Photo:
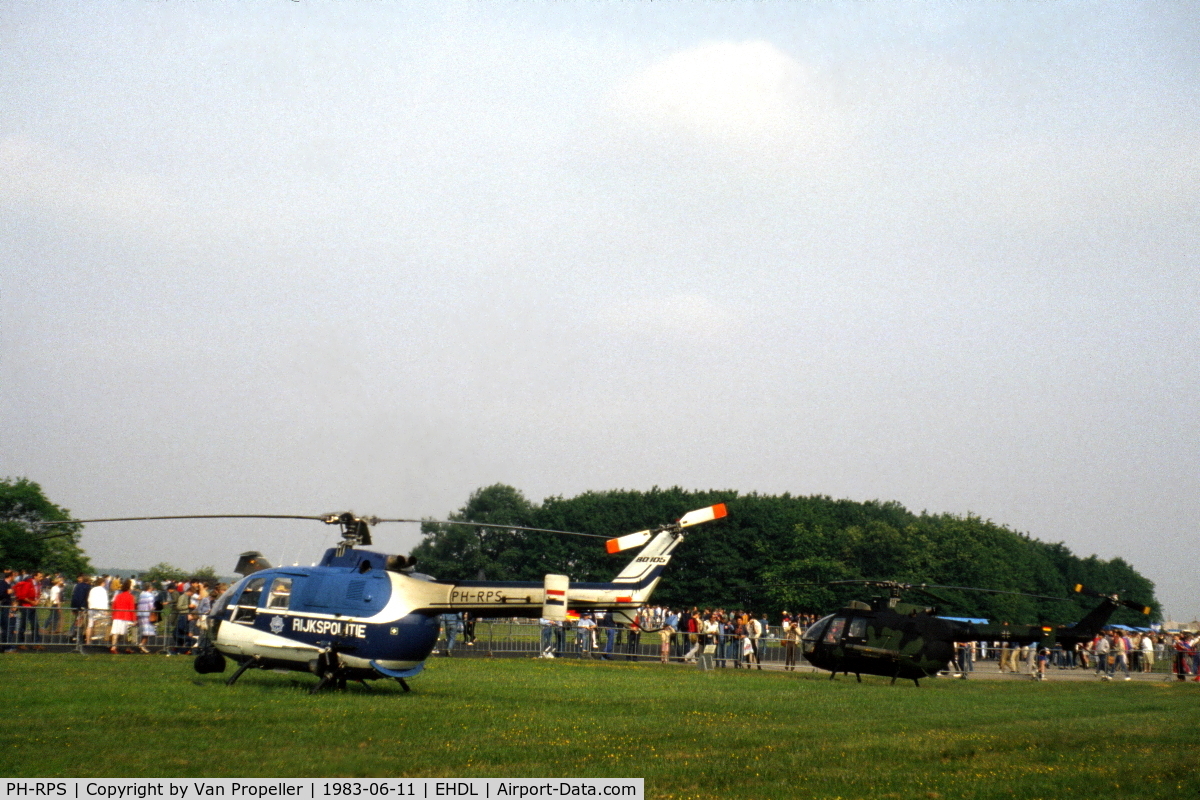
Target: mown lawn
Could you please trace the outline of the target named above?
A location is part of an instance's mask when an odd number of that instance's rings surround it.
[[[234,687],[224,687],[223,676],[198,676],[187,658],[21,653],[0,656],[0,684],[6,707],[0,717],[0,776],[151,777],[267,777],[346,776],[477,777],[644,777],[648,797],[828,798],[1200,797],[1200,686],[1191,683],[927,681],[920,687],[877,679],[827,681],[825,676],[733,670],[704,673],[680,666],[610,664],[526,659],[436,659],[405,695],[393,682],[310,697],[311,676],[251,671]]]

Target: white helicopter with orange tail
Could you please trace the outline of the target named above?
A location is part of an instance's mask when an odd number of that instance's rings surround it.
[[[611,610],[618,619],[629,622],[634,611],[647,602],[687,527],[727,516],[724,503],[690,512],[675,522],[607,541],[610,554],[641,546],[641,550],[610,583],[572,583],[567,575],[546,575],[542,583],[498,581],[440,581],[416,572],[413,559],[362,549],[371,544],[370,526],[385,522],[422,522],[410,520],[359,517],[349,512],[318,517],[283,517],[276,515],[207,515],[202,518],[265,518],[314,519],[341,526],[342,541],[312,567],[271,567],[258,552],[243,553],[236,570],[244,576],[218,598],[208,616],[208,630],[193,665],[199,673],[225,672],[227,657],[240,665],[226,682],[231,685],[250,668],[295,670],[315,673],[319,679],[312,692],[328,687],[344,687],[347,680],[394,679],[408,692],[407,680],[421,672],[439,637],[442,614],[468,612],[478,616],[539,617],[563,621],[569,608],[582,611]],[[468,522],[441,523],[560,533],[570,532]],[[136,518],[72,521],[77,522],[125,521]],[[180,519],[197,517],[158,517],[137,519]]]

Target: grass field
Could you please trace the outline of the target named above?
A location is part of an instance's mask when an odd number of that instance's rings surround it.
[[[828,681],[824,676],[732,670],[704,673],[685,667],[507,659],[434,659],[406,695],[393,682],[310,697],[311,676],[251,671],[234,687],[223,686],[223,676],[195,675],[189,659],[75,654],[13,654],[0,656],[0,685],[6,708],[0,718],[0,776],[124,777],[129,776],[291,777],[320,776],[502,777],[644,777],[647,797],[828,798],[927,798],[1200,797],[1200,686],[1190,683],[925,681],[921,688],[874,679]]]

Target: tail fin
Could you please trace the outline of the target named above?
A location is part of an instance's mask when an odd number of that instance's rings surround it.
[[[1093,636],[1099,633],[1107,623],[1113,613],[1119,606],[1112,598],[1105,597],[1102,603],[1069,629],[1070,633],[1077,636]]]
[[[571,606],[576,608],[609,609],[616,611],[630,611],[646,603],[660,580],[674,550],[683,540],[685,527],[727,516],[724,503],[688,513],[678,521],[653,530],[644,531],[611,541],[633,540],[647,543],[632,560],[611,582],[571,584],[568,590],[568,599]],[[619,546],[614,549],[610,542],[610,553],[624,548]],[[628,622],[628,615],[622,615],[622,619]]]
[[[647,581],[652,581],[650,588],[656,583],[664,568],[669,562],[672,552],[683,540],[683,534],[676,530],[665,530],[658,533],[613,580],[614,584],[627,585],[641,589],[646,587]]]
[[[673,551],[684,539],[683,529],[698,524],[727,516],[726,505],[722,503],[687,513],[676,523],[663,526],[655,532],[645,531],[610,541],[610,552],[616,552],[612,549],[612,543],[639,538],[643,541],[654,533],[649,542],[612,582],[618,586],[631,588],[636,602],[644,602],[650,595],[660,579]]]
[[[649,541],[613,581],[602,583],[571,583],[566,575],[546,575],[538,592],[531,583],[474,581],[432,582],[446,592],[444,599],[431,601],[429,608],[437,610],[500,612],[505,616],[530,616],[535,609],[548,619],[563,619],[570,608],[585,610],[610,610],[621,613],[623,621],[630,620],[627,614],[648,601],[675,549],[684,540],[683,528],[726,516],[724,503],[706,508],[691,512],[677,522],[629,536],[642,536]]]

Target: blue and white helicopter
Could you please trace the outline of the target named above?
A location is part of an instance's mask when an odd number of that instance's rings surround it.
[[[328,687],[344,687],[347,680],[394,679],[408,692],[407,680],[420,673],[439,639],[442,614],[468,612],[479,617],[530,617],[564,621],[569,607],[582,611],[611,610],[619,621],[630,622],[634,611],[647,602],[687,527],[727,516],[724,503],[690,512],[675,522],[607,541],[608,552],[614,553],[640,546],[641,550],[610,583],[572,583],[567,575],[546,575],[542,583],[497,581],[442,581],[416,572],[414,559],[363,549],[371,544],[370,526],[384,522],[421,522],[360,517],[349,512],[318,517],[283,517],[291,519],[314,519],[341,526],[342,541],[312,567],[273,567],[257,552],[243,553],[235,571],[244,576],[215,601],[194,667],[200,673],[224,673],[229,658],[239,666],[226,682],[231,685],[250,668],[294,670],[315,673],[319,679],[312,692]],[[467,522],[442,523],[521,530],[538,529]],[[235,515],[241,517],[281,518],[274,515]]]

